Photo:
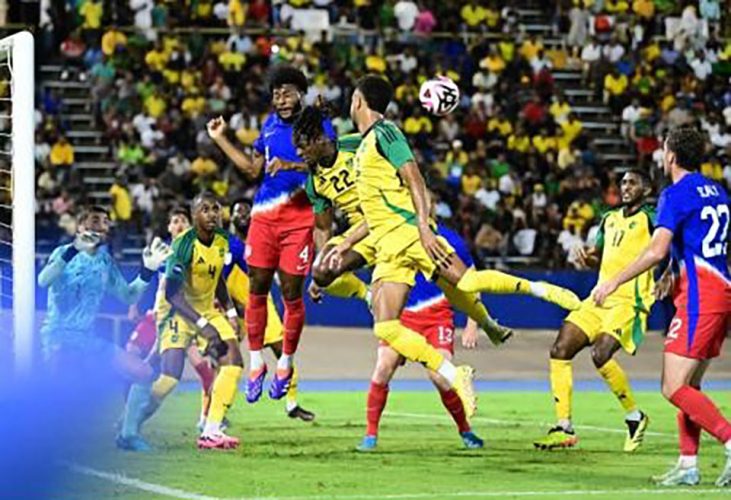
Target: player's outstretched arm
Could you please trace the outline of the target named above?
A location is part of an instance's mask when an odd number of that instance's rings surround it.
[[[110,289],[113,295],[125,303],[130,304],[136,303],[142,296],[160,267],[165,260],[170,256],[172,252],[169,246],[158,237],[155,237],[149,246],[144,249],[143,254],[143,265],[138,276],[132,282],[128,282],[122,274],[115,261],[113,262],[110,271]]]
[[[231,143],[225,135],[226,127],[225,121],[220,116],[211,120],[207,124],[207,130],[210,137],[236,167],[243,173],[250,178],[255,178],[259,176],[264,165],[264,156],[257,152],[251,157],[240,150]]]
[[[666,257],[670,250],[673,234],[671,231],[664,227],[658,227],[654,232],[651,242],[639,257],[611,279],[595,287],[592,293],[594,300],[597,305],[602,305],[608,296],[612,294],[618,287],[661,263]]]
[[[72,245],[58,247],[51,255],[46,265],[39,274],[38,279],[38,285],[44,288],[50,286],[61,276],[66,265],[69,262],[81,251],[93,251],[102,242],[98,234],[90,231],[87,231],[77,234]]]
[[[323,256],[323,261],[329,269],[337,269],[341,268],[343,256],[356,244],[367,237],[369,233],[369,229],[366,221],[363,221],[339,244],[332,248],[327,254]]]

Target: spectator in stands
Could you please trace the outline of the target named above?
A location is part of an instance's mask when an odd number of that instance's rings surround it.
[[[568,15],[570,24],[569,30],[566,41],[569,47],[583,47],[585,44],[588,37],[588,32],[590,16],[588,10],[580,2],[574,2],[572,7],[569,11]]]
[[[117,258],[121,258],[124,245],[124,238],[131,228],[132,210],[133,208],[132,199],[127,186],[127,178],[123,175],[118,175],[109,190],[109,194],[111,199],[111,205],[110,218],[114,225],[114,230],[112,242],[112,248]]]
[[[460,16],[464,27],[468,30],[478,31],[483,28],[483,24],[486,18],[486,13],[485,8],[481,6],[476,0],[470,0],[460,9]]]
[[[203,152],[191,163],[190,171],[194,176],[197,182],[207,177],[215,175],[218,171],[218,166],[214,160],[205,152]]]
[[[408,32],[412,31],[416,22],[416,19],[419,14],[419,9],[416,3],[410,0],[399,0],[394,7],[394,14],[396,18],[398,27],[403,32]]]
[[[626,76],[619,73],[617,69],[613,67],[604,79],[603,96],[603,100],[612,110],[615,114],[619,114],[623,110],[626,100],[625,94],[628,86],[628,80]]]
[[[73,147],[64,135],[60,135],[51,148],[49,156],[50,163],[54,168],[62,184],[66,183],[71,173],[75,158],[75,152]]]
[[[119,50],[125,49],[127,45],[127,36],[122,32],[118,30],[116,25],[112,25],[103,35],[101,41],[101,49],[103,54],[109,57]]]

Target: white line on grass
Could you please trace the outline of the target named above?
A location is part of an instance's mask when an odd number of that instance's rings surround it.
[[[476,421],[504,426],[512,426],[516,425],[523,426],[529,425],[544,426],[551,426],[551,423],[536,421],[503,420],[477,416],[472,418],[471,421]],[[384,413],[388,416],[430,420],[450,420],[449,416],[443,415],[416,413],[400,412],[387,412]],[[586,425],[573,425],[577,429],[582,429],[608,433],[625,434],[627,430]],[[670,433],[648,431],[644,433],[650,436],[675,437],[675,435]]]

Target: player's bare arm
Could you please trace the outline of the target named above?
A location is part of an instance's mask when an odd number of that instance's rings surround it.
[[[303,162],[296,162],[286,161],[279,158],[274,158],[267,166],[266,170],[269,174],[274,175],[280,171],[284,171],[287,170],[291,171],[308,172],[309,168],[307,164]]]
[[[661,227],[656,229],[649,245],[637,259],[613,278],[597,286],[592,293],[595,303],[601,306],[609,295],[610,295],[621,285],[649,270],[663,261],[669,253],[673,235],[673,233],[665,228]]]
[[[255,178],[259,176],[264,165],[265,160],[264,156],[256,152],[251,156],[247,155],[231,143],[225,134],[227,127],[224,119],[220,116],[210,120],[207,124],[207,129],[209,136],[243,174],[250,178]]]
[[[238,336],[239,334],[238,312],[234,303],[229,294],[224,273],[220,273],[215,292],[216,298],[221,305],[226,314],[228,321]]]
[[[313,235],[316,253],[322,252],[327,242],[332,236],[333,213],[332,208],[329,208],[324,211],[315,215],[315,225]]]
[[[364,220],[339,244],[328,251],[323,257],[323,265],[327,265],[329,269],[339,269],[342,265],[344,255],[354,247],[359,242],[367,237],[369,233],[367,222]]]

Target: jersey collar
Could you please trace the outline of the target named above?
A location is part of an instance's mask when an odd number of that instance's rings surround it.
[[[382,117],[375,121],[362,135],[362,139],[366,139],[365,138],[370,132],[372,130],[379,124],[384,121],[384,118]]]

